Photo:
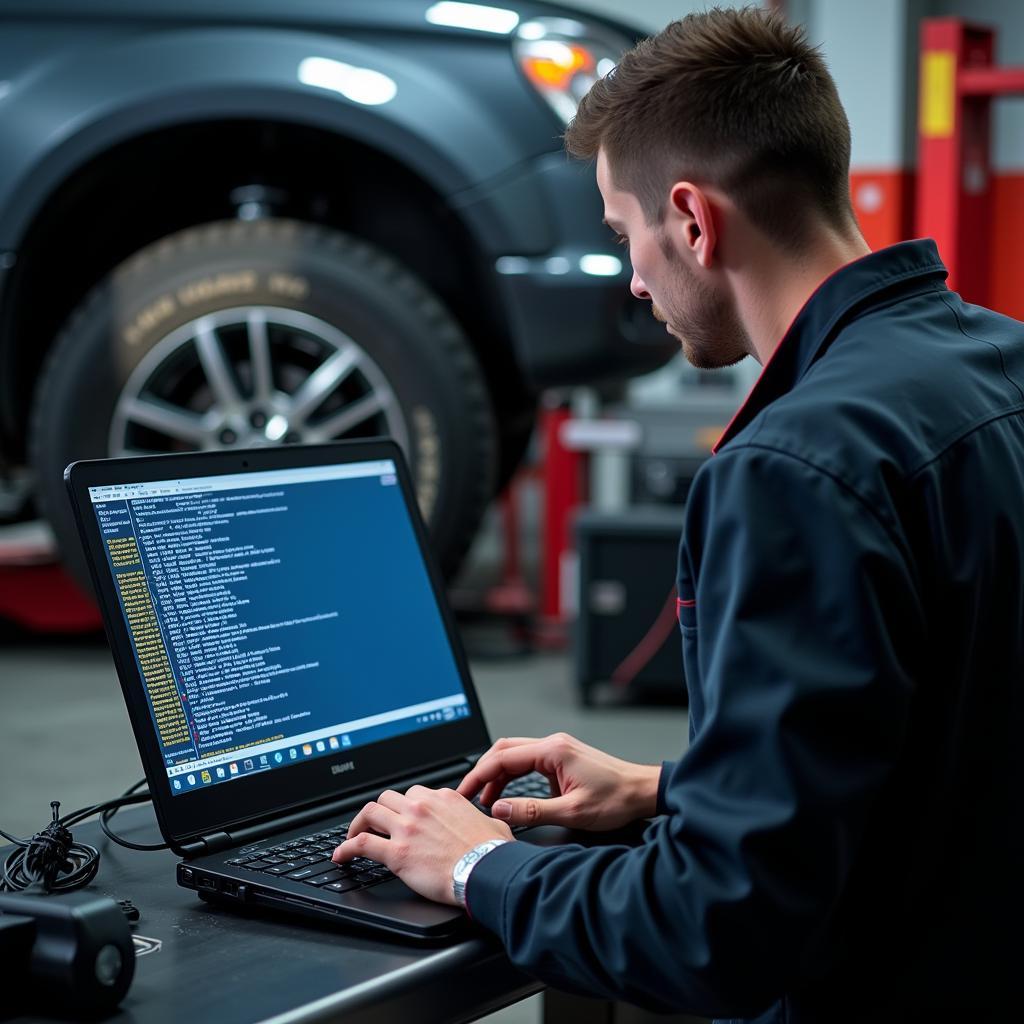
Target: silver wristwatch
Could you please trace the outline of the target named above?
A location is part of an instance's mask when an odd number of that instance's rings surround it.
[[[454,897],[457,903],[464,908],[466,907],[466,886],[472,870],[482,857],[494,849],[509,841],[504,839],[494,839],[479,844],[470,850],[458,861],[453,870],[452,880]]]

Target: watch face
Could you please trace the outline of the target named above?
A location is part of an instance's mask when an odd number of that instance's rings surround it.
[[[464,882],[475,864],[483,855],[489,852],[497,846],[502,844],[503,840],[494,840],[480,844],[466,853],[457,864],[453,872],[453,879],[457,882]]]
[[[473,849],[461,858],[456,867],[454,873],[454,877],[456,881],[465,881],[474,863],[479,859],[480,855],[478,849]]]

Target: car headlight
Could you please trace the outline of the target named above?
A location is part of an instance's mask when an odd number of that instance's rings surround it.
[[[513,42],[516,61],[528,80],[566,125],[574,117],[580,101],[595,82],[613,69],[624,51],[632,45],[632,40],[604,28],[585,24],[572,19],[541,17],[521,23],[516,30]]]

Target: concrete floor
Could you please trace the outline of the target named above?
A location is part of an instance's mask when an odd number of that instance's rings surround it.
[[[65,812],[115,795],[142,777],[142,770],[109,653],[103,639],[72,641],[7,634],[0,636],[0,828],[22,836],[40,829],[49,818],[49,801],[59,798]],[[464,630],[473,674],[492,735],[542,735],[561,729],[619,756],[649,763],[678,756],[686,745],[687,721],[684,708],[627,706],[580,708],[573,690],[570,658],[564,654],[495,657],[487,652],[509,646],[494,630],[471,626]],[[538,996],[486,1018],[492,1024],[537,1024],[541,1006]]]

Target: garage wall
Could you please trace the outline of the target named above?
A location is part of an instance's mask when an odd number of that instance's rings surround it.
[[[812,42],[821,47],[833,75],[850,122],[852,138],[851,171],[851,194],[856,214],[866,240],[875,249],[912,235],[914,154],[916,147],[916,121],[908,112],[916,110],[917,27],[926,0],[792,0],[785,6],[789,17],[804,24]]]

